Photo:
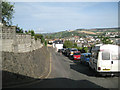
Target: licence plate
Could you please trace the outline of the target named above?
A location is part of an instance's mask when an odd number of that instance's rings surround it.
[[[111,69],[103,69],[103,71],[109,71]]]

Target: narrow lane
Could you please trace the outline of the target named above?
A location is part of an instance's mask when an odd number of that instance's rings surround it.
[[[96,77],[94,76],[94,72],[89,70],[88,66],[83,65],[78,62],[76,62],[72,60],[68,59],[69,58],[65,56],[60,54],[57,52],[55,52],[53,48],[48,49],[50,50],[52,56],[51,58],[52,62],[51,67],[51,72],[49,76],[45,79],[44,79],[40,82],[39,83],[28,86],[25,87],[34,88],[118,88],[118,77]]]

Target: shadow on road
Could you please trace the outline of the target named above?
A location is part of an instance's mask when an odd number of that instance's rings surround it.
[[[96,85],[96,84],[91,82],[87,80],[74,80],[67,78],[54,78],[50,79],[44,79],[44,81],[42,84],[41,82],[41,87],[40,84],[39,85],[38,83],[38,88],[40,85],[41,88],[100,88],[104,89],[104,88],[98,85]]]
[[[102,88],[102,90],[104,89],[104,88],[98,85],[97,85],[94,83],[87,80],[74,80],[66,78],[52,78],[50,79],[43,79],[42,82],[39,82],[35,84],[31,85],[32,84],[25,86],[27,85],[16,87],[17,88]],[[2,80],[3,89],[6,88],[10,86],[14,86],[29,83],[26,81],[34,80],[34,82],[42,79],[37,79],[35,78],[22,75],[13,73],[7,71],[3,71],[2,74],[3,75]],[[105,90],[107,90],[106,88]]]
[[[95,72],[93,70],[89,70],[89,68],[88,67],[77,62],[78,63],[77,65],[75,61],[75,64],[70,64],[70,68],[80,73],[84,74],[88,76],[95,76]]]
[[[25,82],[33,81],[34,80],[39,80],[28,76],[22,75],[15,73],[14,73],[7,71],[2,71],[2,85],[3,89],[5,87],[16,85],[21,84]]]
[[[73,60],[74,64],[70,64],[70,68],[78,72],[88,76],[97,77],[101,78],[105,77],[103,78],[109,78],[114,76],[102,76],[97,73],[93,70],[89,68],[90,67],[84,64],[82,64],[78,61],[74,61]]]

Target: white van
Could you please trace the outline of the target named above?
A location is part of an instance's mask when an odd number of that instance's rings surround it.
[[[91,53],[91,57],[89,63],[90,68],[94,69],[95,71],[104,76],[107,75],[117,75],[115,74],[119,75],[120,71],[120,46],[116,45],[107,44],[105,45],[100,44],[96,45],[96,46],[92,48]]]

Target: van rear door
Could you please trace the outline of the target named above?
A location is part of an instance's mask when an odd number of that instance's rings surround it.
[[[118,70],[119,65],[118,65],[120,62],[120,55],[119,57],[118,52],[112,52],[111,55],[112,62],[111,60],[112,70],[110,71],[117,72],[119,71],[120,73],[120,70]]]
[[[108,51],[102,51],[102,59],[101,64],[102,68],[101,66],[102,71],[110,71],[112,66],[111,63],[110,56],[110,52]]]

